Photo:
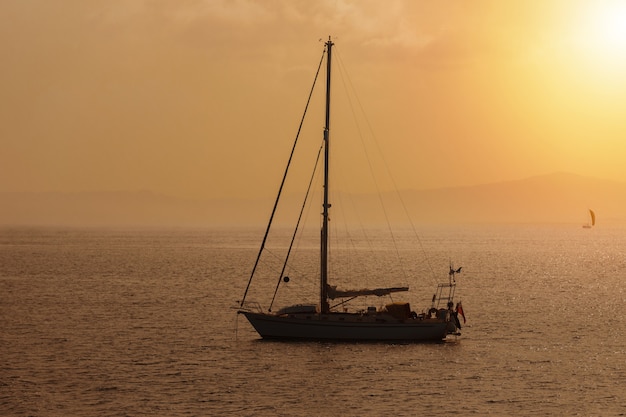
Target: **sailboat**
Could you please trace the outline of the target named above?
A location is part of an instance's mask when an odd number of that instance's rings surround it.
[[[595,213],[592,209],[588,209],[589,214],[590,218],[590,222],[583,224],[583,228],[592,228],[594,225],[595,227],[595,222],[596,218]]]
[[[409,302],[392,302],[380,307],[372,306],[356,311],[347,311],[346,303],[358,297],[376,296],[380,297],[408,291],[409,287],[393,287],[352,290],[341,290],[335,285],[330,285],[329,268],[329,214],[331,206],[329,199],[330,88],[331,80],[331,62],[334,43],[330,37],[323,48],[326,56],[326,81],[325,124],[323,134],[323,200],[321,218],[320,249],[319,304],[298,304],[282,308],[275,312],[261,308],[260,304],[245,300],[264,248],[289,167],[289,163],[285,172],[266,232],[243,297],[238,306],[238,314],[243,314],[262,338],[267,339],[352,341],[441,341],[452,335],[460,336],[459,314],[464,317],[460,301],[454,308],[454,299],[456,284],[455,275],[461,272],[461,268],[456,269],[451,266],[447,282],[440,283],[432,299],[431,308],[419,313],[413,312]],[[289,278],[283,277],[284,267],[277,283],[288,282]],[[334,305],[330,305],[330,300],[344,300]]]

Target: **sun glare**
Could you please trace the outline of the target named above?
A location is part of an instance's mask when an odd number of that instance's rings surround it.
[[[604,64],[609,64],[614,65],[626,62],[626,2],[620,1],[611,1],[609,2],[596,2],[590,3],[588,10],[585,11],[584,23],[580,29],[582,31],[579,35],[582,39],[583,44],[591,55],[597,60]]]
[[[623,49],[626,45],[626,5],[620,2],[612,4],[610,7],[600,8],[596,11],[595,16],[592,15],[592,23],[595,27],[595,33],[598,43],[602,44],[609,48],[618,48]]]

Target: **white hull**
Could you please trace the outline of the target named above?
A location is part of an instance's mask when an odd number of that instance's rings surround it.
[[[448,333],[450,323],[437,319],[414,319],[398,320],[391,317],[383,318],[377,318],[345,313],[287,315],[276,316],[272,314],[258,313],[247,311],[241,311],[262,338],[286,339],[332,340],[343,341],[442,341]]]

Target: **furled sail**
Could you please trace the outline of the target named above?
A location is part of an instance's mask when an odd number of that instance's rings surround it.
[[[594,226],[595,224],[595,214],[593,210],[589,209],[589,211],[591,219],[591,225]]]
[[[332,299],[341,298],[364,296],[375,295],[380,297],[395,292],[404,292],[409,290],[409,287],[403,287],[381,288],[372,289],[350,290],[338,290],[336,286],[330,286],[329,284],[327,292],[328,298]]]

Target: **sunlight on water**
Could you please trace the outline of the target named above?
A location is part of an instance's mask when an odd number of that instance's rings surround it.
[[[0,414],[10,416],[49,415],[324,415],[420,415],[461,413],[479,415],[623,415],[626,403],[622,387],[626,380],[626,326],[620,317],[626,306],[623,280],[626,261],[621,250],[626,244],[623,231],[558,227],[499,227],[429,228],[422,235],[427,256],[438,276],[427,275],[422,283],[410,273],[410,301],[418,309],[427,307],[437,279],[446,278],[449,260],[462,267],[458,290],[468,320],[459,339],[441,344],[285,343],[261,341],[245,320],[232,309],[243,293],[260,242],[258,234],[245,231],[155,231],[5,230],[0,237],[0,304],[2,311],[0,394]],[[317,285],[313,276],[301,290],[295,274],[289,288],[280,288],[281,303]],[[365,277],[372,282],[388,268],[369,265]],[[269,282],[252,284],[273,291],[276,277],[268,276]],[[417,272],[427,269],[417,261],[408,265]],[[377,305],[382,301],[374,298],[364,302]],[[310,264],[318,261],[309,253]]]

